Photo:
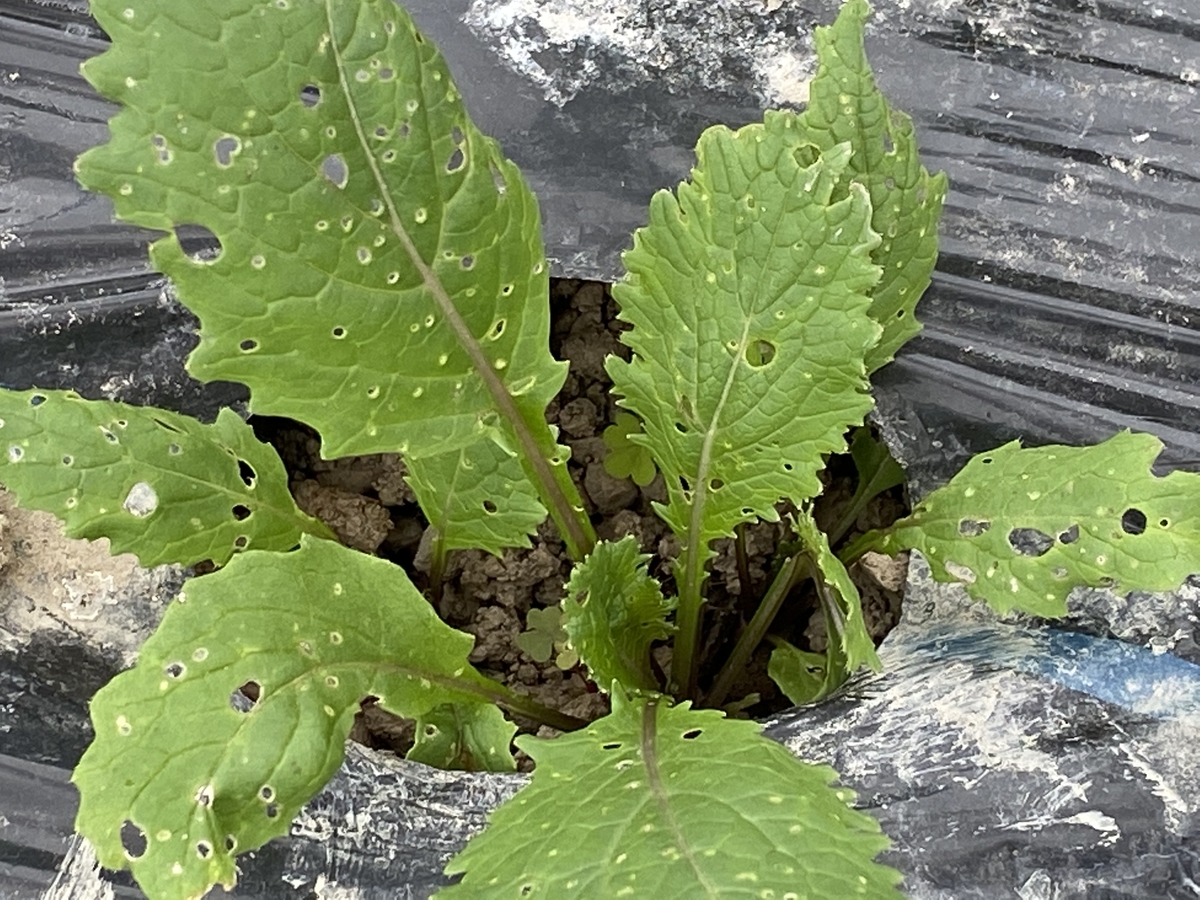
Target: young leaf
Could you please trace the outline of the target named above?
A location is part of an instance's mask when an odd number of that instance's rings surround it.
[[[528,537],[545,518],[546,512],[517,460],[495,442],[486,438],[464,448],[435,456],[407,459],[408,480],[431,526],[437,530],[445,550],[478,548],[498,556],[508,547],[531,547]]]
[[[866,427],[856,428],[850,443],[849,450],[857,470],[859,485],[856,495],[861,493],[870,498],[899,485],[904,484],[905,474],[902,468],[891,455],[886,445],[872,436],[870,429]]]
[[[652,482],[657,471],[651,454],[647,448],[633,442],[629,437],[642,433],[641,424],[637,417],[625,412],[618,412],[615,417],[615,422],[604,430],[602,437],[608,451],[603,464],[608,473],[616,478],[630,478],[638,485],[644,487]]]
[[[830,787],[835,771],[796,760],[781,746],[761,736],[756,723],[725,719],[719,711],[669,707],[663,699],[628,699],[615,690],[612,713],[584,730],[549,741],[518,737],[518,745],[537,761],[531,783],[492,814],[490,825],[448,864],[447,874],[466,873],[460,882],[437,893],[439,900],[513,898],[579,900],[630,896],[672,900],[791,897],[899,900],[897,872],[871,861],[888,843],[874,819],[849,807],[851,792]]]
[[[1200,501],[1200,475],[1178,471],[1158,478],[1149,470],[1163,446],[1153,435],[1121,432],[1097,446],[1079,448],[1055,445],[1023,450],[1016,441],[972,458],[948,484],[927,496],[910,515],[884,531],[865,536],[855,551],[876,548],[889,554],[916,548],[927,557],[936,581],[964,583],[969,593],[1003,613],[1015,608],[1044,617],[1065,615],[1067,594],[1076,586],[1109,586],[1124,592],[1171,590],[1200,568],[1200,531],[1195,514]]]
[[[326,457],[399,450],[411,459],[459,450],[491,433],[518,446],[542,489],[559,494],[554,512],[572,545],[590,543],[565,466],[566,450],[557,446],[544,420],[545,407],[562,385],[567,368],[549,355],[548,275],[536,202],[516,167],[470,122],[442,57],[392,0],[357,0],[345,3],[190,0],[184,13],[176,0],[94,0],[92,10],[113,41],[111,49],[85,64],[84,73],[101,93],[124,107],[110,123],[111,141],[80,156],[76,169],[83,185],[111,196],[120,219],[171,232],[196,224],[216,235],[222,249],[215,259],[192,259],[174,233],[151,245],[152,263],[176,282],[180,298],[201,320],[200,344],[189,359],[188,370],[202,380],[226,379],[250,385],[253,411],[306,421],[320,432]]]
[[[89,401],[70,391],[0,391],[0,480],[24,507],[52,512],[64,522],[66,535],[76,538],[108,538],[114,553],[134,552],[145,567],[169,562],[188,566],[207,559],[221,566],[242,549],[288,550],[297,545],[302,532],[333,539],[325,525],[298,510],[288,490],[286,471],[273,449],[257,440],[249,426],[230,410],[223,409],[210,426],[173,412],[106,401]]]
[[[932,177],[920,163],[911,117],[892,109],[877,88],[863,48],[863,29],[870,10],[865,0],[847,0],[833,26],[817,27],[815,39],[819,62],[818,71],[810,86],[809,101],[802,118],[807,136],[824,151],[848,140],[853,145],[850,172],[870,192],[873,228],[884,240],[872,253],[872,260],[883,268],[882,279],[872,292],[871,316],[884,327],[883,338],[866,356],[867,372],[873,372],[891,360],[900,347],[919,332],[920,326],[913,315],[916,304],[928,285],[937,256],[938,240],[937,229],[948,184],[944,172]]]
[[[299,550],[288,554],[251,552],[235,557],[222,571],[191,580],[141,651],[136,667],[117,676],[94,697],[90,708],[96,736],[72,776],[82,795],[76,826],[95,846],[100,863],[112,869],[130,868],[145,892],[156,900],[198,897],[214,884],[233,886],[236,872],[234,857],[286,832],[291,819],[337,769],[354,715],[365,696],[377,696],[379,705],[401,716],[424,719],[447,703],[463,707],[486,704],[496,694],[490,682],[466,664],[473,638],[447,627],[399,569],[389,563],[305,535]]]
[[[774,646],[768,662],[768,675],[780,688],[792,703],[800,705],[814,702],[826,696],[843,682],[847,674],[840,656],[834,649],[835,645],[831,641],[825,654],[802,651],[780,638],[767,636]]]
[[[650,668],[650,650],[652,642],[669,637],[673,630],[665,618],[674,607],[673,602],[664,598],[658,583],[646,573],[647,555],[640,554],[636,538],[627,536],[616,542],[600,542],[586,559],[574,568],[563,601],[563,624],[571,643],[588,669],[592,680],[606,690],[614,681],[627,690],[656,691],[660,688]]]
[[[882,669],[872,638],[867,630],[859,594],[844,565],[831,551],[827,538],[808,513],[802,512],[795,517],[794,523],[798,535],[815,562],[823,579],[818,579],[817,589],[828,630],[829,654],[849,675],[865,664],[877,672]]]
[[[564,671],[574,667],[579,661],[578,653],[570,647],[568,635],[562,624],[563,614],[561,607],[549,607],[547,608],[532,608],[526,615],[527,630],[516,636],[515,643],[536,662],[543,663],[549,661],[552,656],[556,656],[556,665]]]
[[[516,771],[510,745],[517,727],[506,719],[498,707],[488,704],[452,704],[442,704],[417,719],[414,745],[406,755],[406,759],[446,770],[507,772]]]

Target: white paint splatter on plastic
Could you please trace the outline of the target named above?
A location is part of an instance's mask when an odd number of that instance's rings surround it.
[[[715,0],[701,5],[689,0],[666,0],[649,9],[641,0],[475,0],[464,18],[469,28],[486,43],[494,47],[509,67],[538,85],[547,101],[562,106],[594,83],[603,83],[607,92],[652,85],[658,90],[699,86],[720,90],[745,91],[749,71],[762,105],[799,104],[807,100],[808,82],[815,70],[815,57],[805,17],[789,0]]]

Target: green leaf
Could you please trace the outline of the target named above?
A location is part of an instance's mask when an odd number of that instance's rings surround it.
[[[632,435],[643,433],[641,424],[637,417],[625,412],[617,412],[614,423],[605,429],[602,436],[608,452],[603,462],[605,469],[615,478],[630,478],[638,485],[644,487],[652,482],[657,471],[652,455],[647,448],[629,440]]]
[[[905,482],[905,472],[891,455],[885,444],[873,437],[869,428],[861,427],[855,430],[850,442],[849,451],[857,469],[859,484],[855,495],[863,494],[870,498]]]
[[[834,644],[831,640],[826,654],[802,651],[782,639],[769,634],[768,638],[774,646],[768,662],[768,675],[780,688],[794,705],[802,705],[815,702],[826,696],[844,682],[847,674],[839,654],[834,651]]]
[[[342,763],[344,742],[362,699],[370,695],[396,715],[423,720],[445,704],[481,705],[497,694],[493,685],[466,663],[474,639],[447,627],[401,571],[389,563],[305,535],[299,551],[283,554],[252,551],[235,557],[222,571],[191,580],[140,653],[137,665],[115,678],[92,699],[91,714],[96,736],[73,775],[82,796],[76,826],[95,846],[100,863],[111,869],[129,868],[151,900],[198,898],[213,884],[233,885],[236,873],[234,857],[287,832],[291,819]],[[121,828],[145,840],[144,853],[132,860],[122,843]]]
[[[795,517],[794,523],[798,535],[815,562],[823,579],[818,579],[817,591],[826,620],[831,660],[836,660],[848,675],[864,664],[876,671],[882,670],[873,641],[866,627],[860,596],[844,565],[831,550],[827,538],[807,512],[802,512]]]
[[[586,559],[575,567],[566,588],[566,596],[563,601],[563,623],[571,643],[589,670],[590,678],[605,690],[615,681],[628,690],[658,691],[659,686],[650,668],[650,651],[653,641],[667,639],[674,630],[665,620],[675,603],[664,598],[658,583],[645,572],[649,555],[640,554],[637,540],[630,535],[616,542],[600,542]]]
[[[493,441],[486,438],[464,448],[435,456],[407,459],[408,480],[430,525],[436,529],[446,550],[478,548],[498,556],[508,547],[530,547],[529,537],[546,517],[546,511],[516,458]]]
[[[1109,586],[1122,592],[1171,590],[1200,569],[1200,528],[1195,512],[1200,503],[1200,475],[1178,471],[1159,478],[1149,470],[1163,445],[1152,435],[1123,432],[1098,445],[1081,449],[1056,445],[1022,450],[1016,441],[972,458],[950,482],[924,499],[911,514],[884,531],[865,536],[861,548],[893,553],[916,548],[928,558],[935,580],[964,583],[971,596],[986,601],[1000,613],[1015,609],[1052,618],[1066,613],[1066,597],[1075,586]]]
[[[582,730],[548,742],[523,736],[517,744],[538,763],[530,783],[491,815],[491,823],[446,867],[449,875],[465,873],[462,881],[437,893],[439,900],[513,898],[564,900],[633,897],[680,900],[778,897],[898,899],[896,872],[871,861],[888,843],[873,818],[848,806],[853,793],[830,787],[835,771],[796,760],[781,746],[761,736],[756,723],[726,719],[716,710],[697,711],[648,698],[628,700],[618,691],[613,694],[613,713]]]
[[[554,655],[555,644],[567,642],[568,636],[562,625],[562,609],[557,607],[533,608],[526,614],[527,630],[517,635],[515,639],[516,644],[536,662],[545,663]]]
[[[202,225],[220,240],[216,259],[193,260],[172,233],[151,245],[152,263],[175,282],[180,298],[201,320],[200,343],[189,359],[188,370],[201,380],[234,380],[249,385],[254,413],[293,417],[318,429],[326,458],[397,450],[410,459],[462,450],[490,434],[537,458],[541,475],[564,487],[566,450],[556,446],[544,420],[545,407],[562,385],[567,369],[549,354],[548,274],[536,201],[516,167],[471,123],[441,55],[392,0],[189,0],[185,12],[176,0],[95,0],[91,9],[113,41],[111,49],[86,63],[83,72],[101,93],[124,107],[110,122],[111,141],[80,156],[76,168],[83,186],[110,195],[121,220],[174,233],[181,225]]]
[[[928,285],[937,255],[938,244],[937,227],[948,185],[944,172],[932,177],[920,163],[912,122],[909,116],[891,109],[877,87],[863,48],[863,29],[870,10],[865,0],[847,0],[833,26],[817,28],[815,40],[819,62],[818,71],[810,85],[809,101],[802,119],[808,137],[824,151],[849,140],[853,148],[849,172],[870,191],[873,228],[884,240],[872,253],[872,260],[883,268],[882,278],[872,293],[871,316],[885,328],[881,342],[867,353],[867,371],[873,372],[891,360],[899,348],[921,330],[913,310]]]
[[[767,112],[765,121],[732,132],[722,126],[708,129],[697,144],[697,166],[676,195],[661,191],[652,198],[649,226],[638,231],[624,259],[629,275],[612,290],[621,305],[620,318],[634,326],[621,337],[634,353],[631,363],[610,356],[607,367],[623,405],[641,417],[646,435],[630,437],[650,449],[666,481],[670,503],[658,509],[688,551],[700,558],[711,539],[733,535],[736,524],[757,519],[778,520],[774,505],[784,497],[798,504],[820,492],[821,455],[845,449],[844,433],[871,408],[862,356],[878,339],[879,327],[865,314],[879,271],[868,258],[878,239],[869,226],[870,207],[864,188],[850,184],[848,197],[835,202],[831,196],[848,166],[849,146],[844,144],[803,165],[811,151],[793,114]]]
[[[416,721],[415,744],[406,755],[407,759],[445,770],[507,772],[516,771],[510,745],[517,727],[506,719],[498,707],[488,704],[472,703],[468,704],[443,704],[424,714]]]
[[[173,412],[106,401],[89,401],[72,392],[44,390],[0,391],[0,480],[24,507],[52,512],[65,523],[65,533],[72,538],[108,538],[114,553],[134,552],[145,567],[169,562],[188,566],[207,559],[221,566],[242,549],[288,550],[297,545],[303,532],[332,539],[327,527],[298,510],[289,492],[287,474],[273,449],[257,440],[249,426],[230,410],[222,410],[211,426]]]

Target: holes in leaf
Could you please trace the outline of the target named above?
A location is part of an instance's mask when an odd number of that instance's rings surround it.
[[[168,453],[171,455],[179,455],[182,451],[181,447],[178,444],[172,443],[168,445]]]
[[[395,76],[395,73],[393,69],[386,67],[380,67],[378,74],[379,81],[385,82],[393,80]]]
[[[1139,535],[1145,532],[1147,524],[1147,518],[1143,512],[1136,508],[1129,508],[1123,513],[1121,521],[1121,528],[1126,534],[1135,535]]]
[[[243,521],[251,516],[251,510],[244,505],[239,504],[232,507],[231,513],[237,521]]]
[[[232,166],[234,158],[240,153],[242,145],[240,139],[235,136],[226,135],[214,141],[213,148],[214,157],[218,166],[222,168],[228,168]]]
[[[347,164],[341,154],[330,154],[323,159],[321,170],[324,177],[339,189],[344,189],[348,183],[349,171]]]
[[[131,487],[123,503],[123,508],[135,518],[144,518],[149,516],[157,509],[158,499],[157,494],[153,487],[144,482],[138,482]]]
[[[272,819],[278,817],[279,811],[278,806],[272,803],[267,806],[265,810],[265,813],[267,817]]]
[[[379,139],[386,139],[388,136],[388,130],[386,126],[381,124],[374,129],[374,136]]]
[[[152,421],[159,427],[164,430],[173,433],[180,434],[184,433],[182,430],[169,422],[157,417],[152,417]]]
[[[214,795],[213,789],[211,785],[203,785],[197,792],[195,796],[195,800],[200,807],[208,808],[212,806]]]
[[[712,491],[717,491],[721,489],[724,485],[723,481],[718,478],[714,478],[709,481],[709,486]]]
[[[984,520],[975,520],[965,518],[959,521],[958,530],[960,535],[968,537],[975,537],[987,532],[991,526],[990,521]]]
[[[346,336],[346,328],[339,326],[332,328],[331,334],[334,339],[340,340]]]
[[[33,394],[29,400],[29,405],[36,408],[44,403],[47,399],[44,395],[38,394]]]
[[[120,830],[120,840],[128,859],[135,860],[141,858],[147,850],[148,842],[145,832],[130,820],[126,819],[123,823]]]
[[[431,724],[427,724],[424,728],[425,737],[431,738],[435,737],[440,733],[440,729],[435,725]]]
[[[408,120],[402,121],[397,130],[397,133],[400,138],[407,138],[411,132],[411,127]]]
[[[519,889],[518,896],[523,897],[527,897],[532,895],[535,889],[536,885],[529,883],[525,883]]]
[[[686,434],[687,430],[685,426],[682,422],[676,421],[674,425],[675,430],[681,434]]]
[[[601,749],[608,751],[617,750],[621,749],[623,745],[619,742],[608,742],[601,745]]]
[[[234,544],[235,549],[244,549],[248,544],[248,537],[244,535],[240,535],[235,539]]]
[[[488,340],[498,340],[503,334],[506,327],[506,319],[502,318],[497,320],[492,326],[485,337]]]
[[[239,349],[244,353],[249,353],[258,349],[259,345],[257,341],[252,339],[244,339],[239,344]]]
[[[312,108],[316,106],[320,103],[322,97],[320,89],[317,85],[311,84],[306,84],[301,89],[299,93],[299,98],[304,107],[308,108]]]
[[[995,460],[991,457],[983,457],[980,462],[984,465],[991,465]]]
[[[495,188],[500,195],[506,194],[507,190],[507,184],[502,172],[495,164],[491,164],[490,170]]]
[[[485,500],[483,503],[483,507],[485,511],[489,514],[495,514],[498,508],[495,503],[489,500]]]
[[[798,164],[801,168],[807,168],[813,165],[819,157],[819,152],[817,147],[811,144],[807,144],[800,147],[794,152],[794,156]]]
[[[1058,535],[1058,540],[1064,544],[1071,544],[1076,542],[1079,537],[1079,529],[1078,525],[1072,525],[1065,531]]]
[[[247,461],[238,458],[238,472],[241,479],[247,487],[253,488],[256,482],[256,471]]]
[[[269,785],[264,785],[260,788],[259,795],[262,800],[269,803],[275,799],[275,792],[272,786],[268,784]]]
[[[745,351],[745,357],[748,364],[756,368],[768,365],[774,358],[776,354],[775,345],[766,340],[756,340],[750,342]]]
[[[202,840],[197,842],[196,847],[196,854],[201,859],[207,859],[212,855],[213,849],[212,845],[208,842]]]
[[[1010,531],[1007,537],[1010,546],[1020,555],[1030,557],[1040,557],[1050,550],[1054,544],[1054,539],[1038,529],[1032,528],[1015,528]]]
[[[228,852],[231,853],[236,849],[237,845],[236,838],[232,835],[227,835],[225,839],[225,847]]]
[[[463,168],[465,160],[465,155],[461,149],[456,149],[451,155],[446,166],[446,170],[451,173],[456,172]]]
[[[100,425],[100,430],[106,440],[110,443],[115,444],[119,442],[117,436],[112,431]]]
[[[461,145],[464,142],[465,138],[464,132],[457,126],[452,127],[451,136],[453,143],[457,145]]]
[[[682,734],[682,738],[686,740],[693,740],[699,737],[703,733],[703,729],[692,729]]]
[[[165,666],[164,671],[169,678],[177,679],[183,676],[186,672],[186,668],[181,662],[172,662]]]
[[[252,680],[246,682],[230,694],[229,700],[231,708],[240,713],[248,713],[254,709],[261,697],[261,685],[257,682]]]
[[[471,270],[474,266],[475,260],[474,256],[468,254],[463,256],[459,262],[464,270]]]
[[[196,264],[211,264],[221,257],[222,246],[220,241],[212,231],[202,226],[193,224],[179,225],[174,230],[176,239],[183,253],[189,257]]]
[[[1159,526],[1163,528],[1167,528],[1170,526],[1170,522],[1168,518],[1163,518],[1159,520]]]
[[[73,465],[74,459],[71,455],[64,455],[61,461],[63,465],[69,467]]]

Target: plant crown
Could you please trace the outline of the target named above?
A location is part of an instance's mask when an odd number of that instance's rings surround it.
[[[121,105],[107,142],[77,160],[80,182],[111,197],[120,219],[165,233],[149,252],[201,325],[187,368],[196,378],[247,384],[253,413],[293,417],[318,431],[324,457],[398,451],[434,535],[434,570],[454,548],[520,548],[548,514],[576,563],[561,609],[538,614],[520,646],[570,668],[578,658],[612,701],[612,713],[590,724],[542,707],[471,668],[472,638],[445,625],[399,567],[340,546],[329,529],[295,507],[281,461],[229,410],[209,426],[177,414],[48,390],[0,391],[0,479],[23,505],[55,512],[73,537],[106,538],[147,565],[214,563],[217,571],[190,579],[131,669],[115,677],[91,702],[95,739],[73,774],[82,798],[76,825],[108,868],[129,868],[152,900],[192,899],[236,880],[235,857],[276,837],[335,771],[362,699],[417,722],[413,760],[466,769],[513,770],[511,712],[572,732],[554,740],[515,740],[538,763],[532,779],[447,868],[463,878],[439,897],[898,897],[898,873],[873,861],[888,841],[827,768],[801,761],[719,707],[750,652],[771,638],[770,674],[797,704],[824,697],[861,666],[880,667],[847,566],[867,550],[924,552],[938,580],[956,582],[997,609],[1059,616],[1074,585],[1172,589],[1197,566],[1196,475],[1152,476],[1157,440],[1125,432],[1092,449],[1003,447],[975,459],[902,522],[843,544],[863,505],[904,475],[861,425],[872,406],[868,378],[919,330],[913,309],[931,279],[946,179],[921,167],[910,118],[891,109],[877,89],[863,52],[865,0],[848,0],[834,25],[816,30],[819,65],[804,112],[767,111],[761,124],[704,131],[688,181],[654,196],[614,291],[631,356],[607,364],[623,412],[606,435],[612,472],[645,483],[661,472],[668,499],[657,510],[680,541],[673,596],[665,595],[633,538],[599,544],[546,413],[567,372],[549,353],[548,271],[536,202],[517,167],[471,123],[441,55],[391,0],[91,0],[113,46],[83,67],[94,87]],[[783,512],[796,538],[721,672],[699,672],[705,585],[714,542]],[[806,653],[767,633],[791,586],[813,577],[831,640],[825,655]],[[859,486],[836,526],[822,534],[811,512],[829,456],[848,449]],[[195,224],[216,236],[218,253],[188,255],[177,234]],[[668,678],[651,664],[652,647],[674,643]]]

